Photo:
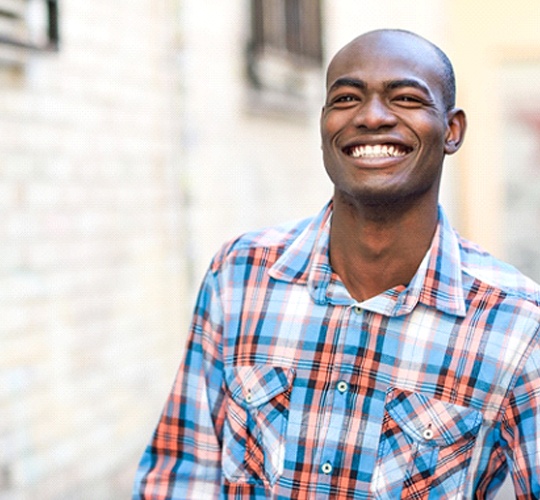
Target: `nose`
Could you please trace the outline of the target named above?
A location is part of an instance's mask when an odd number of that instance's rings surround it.
[[[354,118],[354,122],[357,127],[366,128],[370,130],[376,130],[387,127],[393,127],[396,123],[397,119],[393,112],[388,107],[386,103],[379,96],[372,96],[363,103],[359,108]]]

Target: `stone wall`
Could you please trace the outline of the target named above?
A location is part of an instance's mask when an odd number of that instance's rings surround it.
[[[183,349],[178,332],[184,329],[182,197],[181,170],[181,96],[177,55],[179,50],[178,11],[172,0],[72,0],[61,3],[61,46],[58,53],[32,53],[20,67],[0,67],[0,371],[0,498],[123,498],[129,492],[136,464],[159,412],[176,368],[175,354]]]

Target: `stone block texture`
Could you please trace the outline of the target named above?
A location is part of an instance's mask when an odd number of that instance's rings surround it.
[[[0,65],[0,499],[110,499],[128,497],[138,459],[158,417],[181,352],[185,319],[182,160],[180,145],[182,96],[178,55],[181,50],[177,2],[162,0],[72,0],[60,3],[61,46],[59,52],[21,54],[19,65]]]

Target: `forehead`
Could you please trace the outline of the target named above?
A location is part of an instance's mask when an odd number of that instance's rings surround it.
[[[327,75],[327,90],[338,78],[351,77],[362,79],[369,85],[375,85],[380,82],[405,79],[416,79],[425,83],[430,90],[436,94],[442,94],[444,71],[443,64],[437,53],[429,44],[422,40],[407,34],[397,33],[372,33],[358,38],[339,51],[329,65]]]

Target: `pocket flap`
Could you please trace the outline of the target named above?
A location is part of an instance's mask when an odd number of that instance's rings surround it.
[[[480,429],[483,419],[482,413],[474,409],[444,402],[422,394],[393,387],[389,392],[387,399],[386,409],[388,413],[404,432],[416,441],[420,441],[427,444],[431,443],[438,446],[448,446],[463,438],[468,439],[475,438]]]
[[[286,391],[291,387],[294,376],[294,369],[268,365],[253,365],[249,366],[238,366],[225,368],[225,378],[227,386],[232,397],[237,403],[245,407],[256,407],[268,402],[276,396]]]

